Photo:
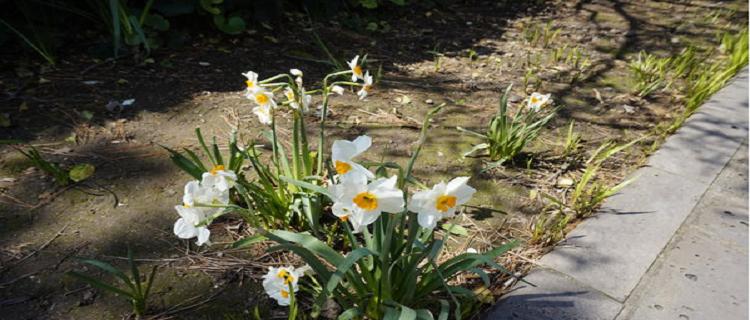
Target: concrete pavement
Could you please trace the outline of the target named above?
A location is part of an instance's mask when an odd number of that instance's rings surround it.
[[[649,160],[648,165],[634,174],[638,179],[606,202],[597,215],[583,222],[569,234],[564,242],[540,260],[540,264],[525,279],[536,286],[520,283],[485,315],[484,319],[682,319],[748,319],[748,72],[745,68],[735,79],[700,108]]]

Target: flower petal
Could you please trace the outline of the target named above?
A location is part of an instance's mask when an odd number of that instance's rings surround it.
[[[197,231],[195,227],[190,223],[186,222],[184,218],[179,218],[175,223],[173,229],[174,234],[178,237],[182,239],[189,239],[194,237],[197,235]]]
[[[200,227],[196,229],[198,233],[197,235],[198,239],[197,238],[196,244],[200,246],[208,242],[210,234],[210,231],[205,227]]]
[[[418,213],[417,219],[420,226],[426,229],[434,229],[438,221],[442,218],[440,214],[424,213]]]
[[[372,144],[372,140],[369,136],[365,135],[361,135],[352,141],[352,142],[355,146],[356,147],[357,155],[362,153],[368,149],[369,149]]]
[[[357,153],[357,146],[353,142],[345,140],[335,140],[332,146],[332,159],[335,163],[335,161],[348,161],[352,159]]]
[[[445,193],[452,195],[456,197],[456,204],[459,205],[464,204],[470,200],[473,195],[477,190],[467,185],[469,177],[457,177],[450,181],[446,187]]]

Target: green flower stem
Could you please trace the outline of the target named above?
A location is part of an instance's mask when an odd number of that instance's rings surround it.
[[[355,82],[347,81],[338,81],[333,83],[332,82],[331,86],[337,85],[341,85],[356,86],[360,87],[364,86],[364,84]]]
[[[259,81],[259,84],[268,84],[275,80],[286,77],[289,81],[290,82],[294,82],[294,79],[288,74],[278,74],[278,75]],[[287,83],[282,83],[285,84]]]
[[[328,100],[330,92],[330,87],[328,84],[329,78],[349,74],[353,72],[350,70],[333,73],[326,76],[323,81],[323,98],[320,123],[320,132],[318,150],[317,169],[317,173],[321,175],[323,168],[323,159],[325,151],[325,123],[327,115],[328,105]]]

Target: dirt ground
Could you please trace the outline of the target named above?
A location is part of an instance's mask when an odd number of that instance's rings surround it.
[[[94,257],[121,265],[129,245],[145,267],[160,265],[150,312],[161,317],[205,319],[245,319],[259,306],[266,319],[285,317],[259,289],[260,254],[225,249],[244,227],[239,220],[226,219],[212,226],[213,246],[201,248],[173,236],[172,225],[178,216],[172,207],[179,202],[188,175],[173,166],[161,146],[196,148],[193,128],[200,127],[205,135],[225,140],[233,127],[238,129],[243,141],[260,140],[260,126],[242,92],[245,80],[240,73],[251,69],[267,77],[294,67],[304,70],[306,81],[313,81],[331,70],[331,66],[308,59],[326,59],[300,14],[287,15],[289,28],[269,30],[261,27],[240,37],[196,36],[189,47],[154,51],[151,63],[127,57],[113,62],[94,62],[89,56],[73,51],[54,68],[42,67],[31,58],[3,56],[0,111],[9,114],[11,125],[0,129],[0,139],[20,139],[37,147],[47,158],[66,165],[86,162],[96,165],[94,178],[73,187],[59,187],[14,149],[0,145],[0,307],[3,319],[120,319],[130,315],[126,301],[91,288],[64,275],[69,270],[86,270],[74,257]],[[333,99],[329,130],[332,137],[351,138],[364,133],[373,137],[374,147],[365,158],[406,162],[417,138],[423,117],[432,106],[447,103],[435,119],[415,173],[431,183],[457,175],[473,175],[471,184],[479,190],[461,223],[480,234],[494,234],[466,240],[463,245],[483,248],[492,244],[486,239],[529,238],[528,224],[540,210],[540,203],[528,199],[531,189],[563,194],[556,184],[561,177],[575,178],[581,171],[567,167],[560,154],[565,131],[571,119],[584,140],[579,154],[586,154],[608,140],[623,142],[647,136],[640,144],[610,161],[602,178],[615,183],[639,165],[661,138],[653,133],[681,113],[680,95],[671,91],[659,92],[646,99],[634,96],[627,62],[642,50],[668,56],[691,44],[707,50],[718,45],[716,34],[747,24],[747,3],[743,1],[550,1],[543,5],[486,1],[451,1],[442,8],[426,10],[411,6],[382,18],[393,28],[389,32],[356,33],[330,22],[314,25],[335,56],[345,59],[364,52],[370,57],[369,70],[383,70],[379,83],[365,102],[358,102],[353,92]],[[512,102],[518,102],[532,91],[548,92],[563,108],[521,160],[502,168],[483,170],[485,158],[461,158],[478,140],[455,129],[459,126],[481,132],[495,112],[501,91],[513,82]],[[546,46],[528,42],[523,32],[548,25],[559,34]],[[554,61],[553,53],[564,46],[580,50],[584,66]],[[539,250],[520,249],[509,260],[521,271]],[[104,107],[111,100],[132,99],[135,104],[112,113]]]

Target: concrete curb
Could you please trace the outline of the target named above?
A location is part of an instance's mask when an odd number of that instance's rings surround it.
[[[635,308],[628,305],[628,299],[637,287],[644,286],[643,280],[657,260],[666,253],[668,247],[693,213],[717,178],[746,142],[748,135],[748,70],[744,69],[724,88],[715,95],[651,156],[646,167],[640,169],[634,174],[638,179],[606,202],[597,215],[584,221],[568,235],[565,241],[540,260],[540,265],[525,278],[536,287],[520,283],[485,315],[484,319],[615,319],[623,311]],[[739,190],[738,197],[747,197],[747,189]],[[738,238],[747,237],[747,223]],[[739,209],[746,219],[747,205]],[[747,308],[746,286],[744,296],[743,308]],[[744,266],[744,278],[747,279],[747,266]],[[659,318],[651,314],[650,319]]]

